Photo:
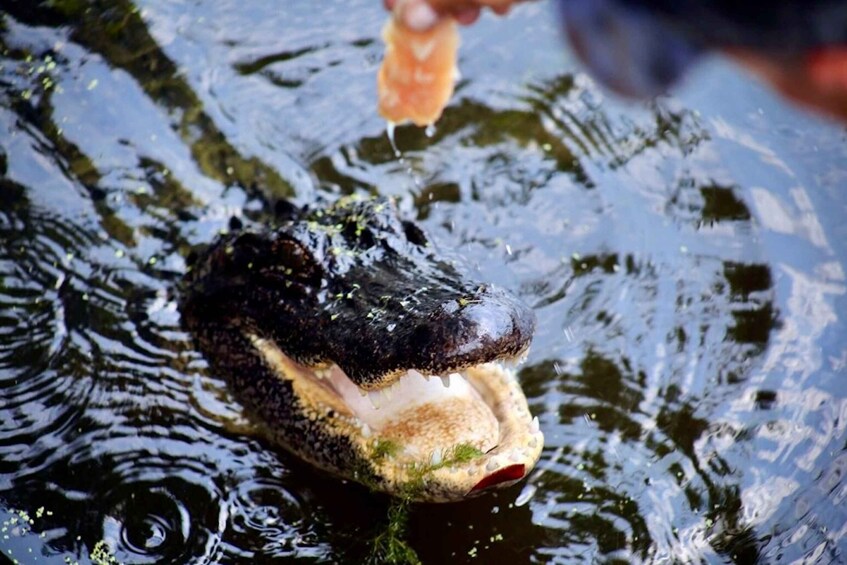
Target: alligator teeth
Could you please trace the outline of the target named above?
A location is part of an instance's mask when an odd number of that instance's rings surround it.
[[[486,471],[488,472],[492,472],[499,468],[500,466],[499,462],[495,459],[491,458],[488,462],[486,466]]]
[[[525,362],[528,356],[529,350],[527,349],[522,353],[516,356],[506,359],[499,360],[498,363],[501,366],[505,368],[515,368]]]
[[[386,402],[390,402],[392,398],[393,394],[393,389],[391,388],[395,385],[391,385],[391,386],[381,389],[381,391],[383,395]]]
[[[452,375],[453,374],[449,375],[444,375],[440,376],[441,381],[444,388],[449,388],[450,384],[450,379]]]
[[[442,456],[442,451],[439,449],[435,449],[437,450],[434,450],[431,456],[431,466],[435,466],[439,465],[442,461],[443,457]]]
[[[416,377],[420,377],[427,381],[429,381],[432,376],[432,375],[420,372],[414,369],[411,369],[407,372],[409,376]]]
[[[530,429],[534,434],[540,430],[540,424],[539,420],[537,416],[535,416],[531,422]]]
[[[378,410],[382,404],[382,396],[380,391],[371,391],[366,393],[374,409]]]

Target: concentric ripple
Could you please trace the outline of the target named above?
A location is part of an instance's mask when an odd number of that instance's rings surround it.
[[[276,559],[326,555],[330,548],[320,538],[320,528],[315,527],[316,510],[311,501],[305,499],[285,481],[274,478],[247,477],[237,482],[230,495],[230,514],[231,528],[227,533],[226,539],[231,551],[245,558],[263,556]]]

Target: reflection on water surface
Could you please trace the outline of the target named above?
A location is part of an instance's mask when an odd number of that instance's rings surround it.
[[[464,33],[463,80],[433,138],[407,127],[396,132],[403,159],[396,159],[373,107],[383,14],[379,2],[330,3],[92,2],[10,3],[0,21],[0,504],[6,511],[0,549],[23,562],[85,561],[97,543],[124,562],[231,562],[297,558],[353,562],[368,556],[370,540],[386,527],[388,499],[317,473],[255,435],[220,376],[211,373],[180,326],[174,292],[191,248],[227,228],[233,215],[245,223],[271,221],[278,197],[303,201],[359,191],[396,196],[444,248],[455,248],[478,275],[519,292],[539,315],[539,330],[521,381],[548,440],[539,466],[525,485],[458,505],[413,507],[407,540],[425,562],[667,561],[690,562],[837,562],[844,559],[847,516],[845,265],[847,257],[844,132],[795,113],[731,70],[714,63],[674,99],[623,107],[597,90],[563,53],[545,5],[525,5],[507,20],[486,20]],[[34,523],[23,529],[11,509],[25,510]]]

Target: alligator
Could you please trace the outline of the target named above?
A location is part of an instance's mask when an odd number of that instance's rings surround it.
[[[300,207],[288,204],[286,216],[273,228],[236,230],[219,238],[193,260],[183,280],[180,304],[183,322],[213,369],[227,377],[228,385],[274,441],[315,466],[381,491],[420,501],[455,501],[522,480],[537,462],[544,442],[537,417],[533,419],[512,367],[528,350],[535,324],[534,313],[509,292],[495,286],[471,281],[457,266],[458,261],[438,253],[418,224],[402,218],[391,198],[346,196],[331,204]]]

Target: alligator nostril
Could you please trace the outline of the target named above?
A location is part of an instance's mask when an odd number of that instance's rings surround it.
[[[500,469],[493,473],[488,475],[478,482],[470,491],[482,490],[505,482],[514,481],[520,479],[525,475],[526,469],[524,464],[513,464]]]

